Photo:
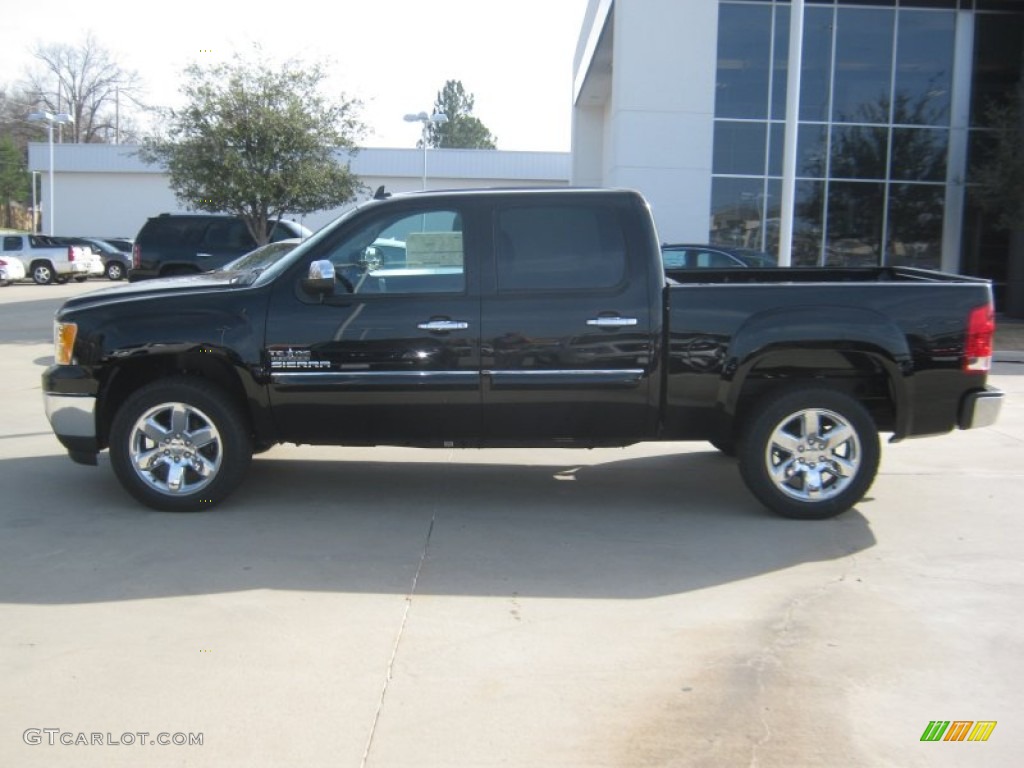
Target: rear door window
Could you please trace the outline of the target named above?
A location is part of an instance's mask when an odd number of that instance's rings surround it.
[[[498,212],[495,231],[497,282],[499,292],[609,289],[621,283],[625,274],[626,260],[625,240],[616,211],[596,206],[566,206],[527,206],[504,209]]]

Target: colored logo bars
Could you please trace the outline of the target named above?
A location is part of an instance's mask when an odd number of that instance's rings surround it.
[[[930,721],[921,737],[920,741],[987,741],[997,724],[997,721]]]

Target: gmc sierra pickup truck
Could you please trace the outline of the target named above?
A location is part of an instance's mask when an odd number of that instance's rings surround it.
[[[982,280],[906,268],[697,270],[666,273],[649,207],[636,192],[607,190],[480,190],[410,194],[365,203],[282,256],[201,274],[110,288],[68,300],[55,316],[55,363],[42,375],[46,414],[59,440],[76,462],[94,464],[104,448],[124,489],[149,507],[174,511],[204,510],[223,500],[241,482],[253,455],[278,443],[460,447],[521,446],[622,446],[643,441],[706,440],[737,457],[742,478],[759,501],[781,515],[804,519],[832,517],[859,502],[877,474],[880,431],[898,439],[985,426],[996,421],[1003,393],[987,386],[994,329],[990,284]]]

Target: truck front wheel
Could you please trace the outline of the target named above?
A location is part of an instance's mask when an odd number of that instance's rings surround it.
[[[154,509],[179,512],[199,511],[211,508],[228,496],[242,480],[250,463],[253,451],[245,416],[220,388],[204,380],[183,376],[158,381],[141,388],[127,398],[115,416],[110,430],[110,452],[112,467],[123,487],[135,498]]]
[[[799,519],[823,519],[833,517],[852,507],[862,499],[876,476],[880,455],[878,432],[873,420],[861,404],[843,393],[823,388],[802,388],[772,396],[762,403],[743,434],[739,447],[740,472],[748,488],[764,505],[782,516]]]

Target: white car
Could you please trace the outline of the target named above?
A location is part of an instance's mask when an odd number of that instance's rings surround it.
[[[19,258],[0,258],[0,286],[9,286],[12,282],[24,279],[26,275],[24,267]]]

